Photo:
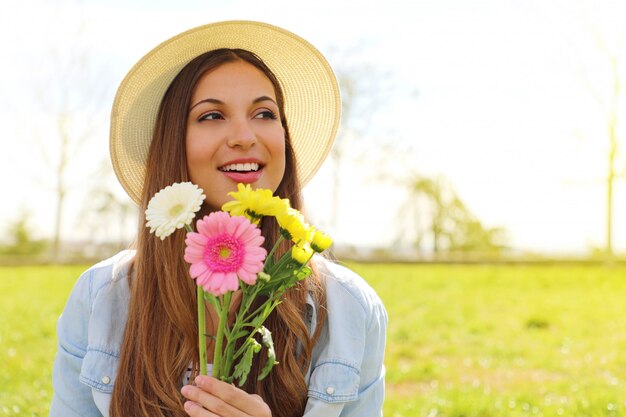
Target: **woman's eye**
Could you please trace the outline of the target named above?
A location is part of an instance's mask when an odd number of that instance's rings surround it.
[[[200,121],[207,120],[216,120],[223,119],[222,115],[220,113],[216,112],[210,112],[202,115],[199,119]]]
[[[255,118],[260,119],[270,119],[274,120],[278,118],[277,117],[275,113],[269,110],[265,110],[260,112],[255,116]]]

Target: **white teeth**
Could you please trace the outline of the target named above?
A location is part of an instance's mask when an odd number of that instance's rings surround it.
[[[230,171],[237,171],[241,172],[258,171],[259,169],[259,164],[257,163],[240,163],[236,164],[231,164],[221,167],[220,170],[225,172]]]

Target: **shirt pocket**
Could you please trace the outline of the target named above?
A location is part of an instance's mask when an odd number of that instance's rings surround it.
[[[108,394],[112,393],[118,369],[119,358],[116,356],[103,351],[89,349],[84,357],[81,368],[80,381],[93,389]]]
[[[334,403],[354,401],[358,398],[358,392],[360,380],[359,370],[355,367],[347,363],[335,361],[329,361],[317,365],[313,370],[310,377],[308,393],[309,397],[318,399],[328,403]]]

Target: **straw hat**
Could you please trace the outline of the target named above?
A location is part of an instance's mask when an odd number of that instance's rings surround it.
[[[305,40],[294,34],[278,27],[263,23],[250,21],[226,21],[198,27],[178,35],[160,44],[141,59],[124,78],[116,94],[111,115],[110,148],[111,159],[116,174],[121,184],[131,198],[139,204],[141,200],[146,161],[159,106],[168,87],[180,70],[191,60],[205,52],[221,48],[237,48],[249,50],[259,56],[278,78],[284,93],[286,118],[289,124],[291,141],[296,155],[297,169],[301,185],[306,184],[320,167],[331,149],[339,124],[341,109],[339,90],[336,78],[328,63],[318,50]]]

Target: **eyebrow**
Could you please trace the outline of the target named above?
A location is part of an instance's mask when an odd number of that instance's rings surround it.
[[[210,103],[220,105],[222,105],[226,104],[222,101],[218,99],[212,98],[207,98],[198,102],[192,106],[189,110],[190,111],[197,106],[203,103]],[[260,96],[252,101],[252,104],[257,104],[264,101],[270,101],[276,105],[278,105],[275,100],[268,96]]]
[[[275,104],[277,105],[276,101],[270,97],[266,96],[262,96],[260,97],[259,97],[254,100],[253,99],[253,104],[257,104],[263,101],[270,101]]]
[[[224,103],[224,102],[220,100],[212,98],[207,98],[200,101],[195,104],[189,109],[190,111],[197,106],[203,103],[211,103],[221,105],[225,104]]]

